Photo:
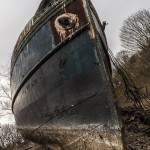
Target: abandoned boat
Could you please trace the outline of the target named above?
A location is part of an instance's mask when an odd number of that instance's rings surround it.
[[[46,141],[51,146],[58,146],[62,149],[69,150],[87,149],[92,150],[109,150],[111,149],[122,150],[121,129],[114,103],[114,98],[113,89],[111,81],[111,66],[108,53],[108,48],[103,25],[102,25],[90,0],[46,0],[41,2],[40,6],[35,15],[29,22],[18,38],[12,57],[11,64],[11,90],[13,102],[12,103],[12,108],[15,118],[17,127],[23,135],[36,141],[38,139],[36,136],[41,137],[40,142]]]

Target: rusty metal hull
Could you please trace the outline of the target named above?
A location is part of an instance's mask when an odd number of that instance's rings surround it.
[[[58,145],[63,148],[68,150],[75,149],[103,150],[112,149],[122,150],[121,130],[113,100],[114,99],[112,90],[111,79],[111,73],[110,64],[107,52],[107,44],[103,30],[97,19],[93,8],[88,1],[83,0],[74,0],[64,4],[58,3],[57,10],[52,12],[52,8],[50,14],[46,14],[41,18],[46,17],[40,22],[32,25],[31,30],[21,38],[18,42],[12,58],[11,86],[13,101],[13,111],[15,116],[17,127],[21,130],[23,135],[33,140],[44,139],[45,138],[48,143],[54,145]],[[59,31],[54,21],[63,13],[68,13],[76,22],[72,30],[68,30],[65,32]]]

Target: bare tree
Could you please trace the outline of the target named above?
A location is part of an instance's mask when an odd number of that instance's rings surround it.
[[[124,24],[122,28],[121,27],[121,32],[120,36],[122,44],[123,47],[128,50],[131,51],[138,52],[136,51],[144,50],[146,51],[150,49],[150,13],[149,11],[144,9],[144,10],[139,11],[131,16],[127,19],[124,22]]]
[[[11,103],[12,103],[10,91],[10,82],[9,73],[5,72],[1,73],[0,74],[0,117],[3,116],[12,114],[11,109]]]
[[[117,60],[122,64],[126,64],[129,60],[132,54],[133,53],[131,53],[126,50],[121,50],[123,51],[118,52],[116,56]]]

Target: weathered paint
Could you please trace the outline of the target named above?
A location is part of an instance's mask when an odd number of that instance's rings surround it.
[[[122,149],[121,134],[120,124],[119,123],[113,100],[112,86],[110,82],[110,78],[111,72],[109,59],[107,53],[107,43],[101,27],[97,21],[95,15],[91,10],[88,1],[83,0],[75,0],[68,3],[64,9],[64,5],[59,6],[62,8],[51,17],[33,34],[29,34],[27,41],[20,42],[20,46],[26,43],[20,50],[14,52],[13,61],[12,68],[11,85],[13,101],[13,110],[18,128],[22,130],[22,133],[29,138],[34,139],[37,133],[39,133],[43,139],[45,137],[50,140],[52,144],[56,142],[63,145],[64,149],[82,149],[86,145],[86,149],[95,150],[99,150],[99,148],[106,150],[111,148]],[[76,14],[79,18],[79,27],[62,40],[55,26],[55,21],[58,16],[66,12]],[[95,36],[90,36],[94,33]]]

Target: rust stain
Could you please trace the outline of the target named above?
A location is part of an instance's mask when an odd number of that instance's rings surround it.
[[[61,39],[61,41],[62,41],[77,29],[79,28],[79,17],[75,14],[69,13],[65,13],[61,15],[56,18],[55,23],[55,27],[57,31],[58,32]]]
[[[66,38],[64,37],[69,36],[69,33],[73,32],[71,31],[67,32],[63,30],[60,31],[60,27],[58,30],[57,26],[58,28],[57,24],[57,20],[63,15],[67,16],[71,16],[71,18],[75,19],[77,23],[76,25],[76,29],[77,28],[81,27],[89,22],[88,21],[84,8],[83,3],[81,0],[77,0],[73,2],[67,6],[64,5],[61,11],[52,18],[50,22],[50,26],[51,26],[54,37],[54,40],[56,45],[60,43],[61,41],[62,43],[63,38]]]

